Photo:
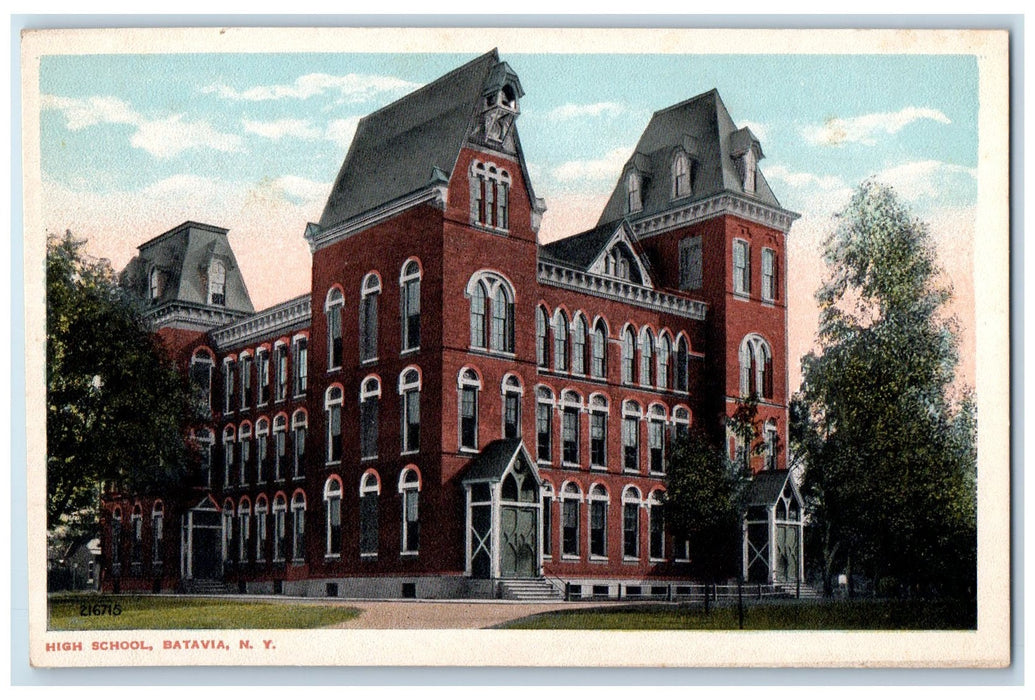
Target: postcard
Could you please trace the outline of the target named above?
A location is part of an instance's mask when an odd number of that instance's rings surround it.
[[[34,667],[235,665],[773,667],[1002,667],[1010,664],[1009,239],[1009,33],[999,31],[383,28],[37,30],[22,34],[30,651]]]

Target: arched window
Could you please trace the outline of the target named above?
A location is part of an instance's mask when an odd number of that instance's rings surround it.
[[[327,328],[328,348],[328,369],[336,369],[342,367],[343,359],[342,318],[344,299],[343,291],[335,285],[328,292],[325,305],[325,312]]]
[[[359,426],[360,430],[360,449],[361,459],[373,459],[378,455],[381,385],[378,376],[371,375],[364,379],[361,387],[359,400],[360,406]]]
[[[258,398],[257,405],[264,406],[268,404],[270,399],[270,370],[269,349],[265,347],[260,347],[256,352],[256,369],[258,393]]]
[[[241,401],[240,406],[242,410],[247,410],[253,403],[253,388],[252,377],[253,359],[250,353],[246,351],[240,354],[240,369]]]
[[[689,435],[689,429],[691,421],[691,417],[689,409],[683,406],[677,406],[673,411],[673,421],[676,439],[686,439]]]
[[[283,480],[287,457],[286,454],[286,440],[287,420],[285,414],[280,414],[274,418],[273,425],[273,478],[278,481]]]
[[[152,302],[158,301],[164,292],[164,274],[156,267],[152,267],[149,277],[149,297]]]
[[[590,371],[591,376],[602,380],[606,375],[607,328],[603,320],[599,319],[594,327],[591,338],[591,348]]]
[[[546,309],[541,306],[537,306],[536,311],[536,339],[537,365],[541,368],[546,368],[548,365],[549,349],[548,326],[548,317]]]
[[[308,362],[308,338],[305,336],[296,336],[293,341],[293,360],[292,358],[294,373],[294,394],[296,398],[302,396],[307,392]]]
[[[359,353],[361,362],[373,361],[377,359],[378,353],[378,301],[381,290],[381,283],[379,275],[375,272],[370,272],[362,279],[359,314]]]
[[[553,515],[554,491],[552,484],[544,480],[541,491],[543,520],[543,559],[552,559],[553,524],[554,520]]]
[[[327,464],[339,463],[342,458],[342,417],[343,391],[341,387],[336,384],[327,389],[325,396],[325,405],[327,432],[326,451],[326,460]]]
[[[275,396],[275,400],[278,402],[284,401],[287,395],[288,379],[288,349],[285,341],[278,341],[274,347]]]
[[[225,285],[226,281],[226,268],[222,261],[215,259],[210,261],[208,269],[208,300],[210,305],[222,306],[226,305]]]
[[[689,350],[688,343],[685,337],[680,335],[677,342],[677,348],[675,362],[675,390],[683,392],[688,391],[689,357]]]
[[[399,386],[399,393],[402,398],[402,454],[411,453],[419,451],[420,443],[420,405],[421,377],[416,367],[406,368],[400,375]]]
[[[554,339],[554,369],[557,371],[568,371],[568,320],[563,310],[559,308],[555,312],[553,321]]]
[[[662,561],[665,557],[665,529],[664,504],[662,492],[656,489],[650,493],[648,500],[649,559],[653,561]]]
[[[287,503],[286,496],[282,493],[278,493],[274,499],[272,508],[273,516],[273,557],[274,561],[284,561],[286,554],[286,521]]]
[[[649,470],[653,473],[660,474],[665,472],[665,441],[664,436],[666,420],[665,408],[659,404],[653,404],[649,407],[647,424],[648,434]]]
[[[500,275],[482,270],[471,277],[465,292],[470,299],[470,329],[471,347],[501,352],[514,353],[514,293],[510,284]]]
[[[577,312],[574,317],[572,325],[572,347],[571,368],[573,373],[581,375],[585,373],[586,343],[586,335],[587,329],[585,319],[581,312]]]
[[[152,565],[157,568],[162,564],[163,556],[164,516],[164,505],[161,500],[157,500],[153,505],[151,517],[152,545]]]
[[[335,476],[330,476],[325,483],[323,496],[326,509],[326,557],[339,557],[341,553],[341,521],[342,485],[340,479]]]
[[[233,412],[236,406],[236,363],[234,357],[226,357],[223,361],[224,395],[224,413],[229,413]]]
[[[641,176],[634,170],[627,172],[626,179],[627,207],[627,213],[634,213],[640,211],[642,208],[641,187],[642,183]]]
[[[476,372],[470,368],[463,368],[458,375],[459,442],[460,450],[477,450],[479,445],[478,434],[479,421],[478,412],[478,398],[481,382]]]
[[[631,326],[627,326],[623,333],[622,340],[622,374],[621,378],[623,383],[631,385],[634,381],[635,355],[635,329]]]
[[[773,398],[773,371],[772,354],[768,343],[758,335],[752,334],[745,337],[741,344],[739,353],[740,369],[740,395],[746,397],[753,395],[766,399]]]
[[[670,338],[667,331],[663,331],[659,339],[657,350],[657,368],[656,379],[658,388],[664,390],[668,390],[670,385],[671,365],[671,354],[672,347]]]
[[[608,412],[608,401],[602,394],[595,394],[590,397],[589,404],[590,439],[590,469],[606,469],[607,464],[606,455]]]
[[[601,484],[596,484],[590,487],[587,498],[589,505],[590,526],[589,541],[589,552],[590,558],[607,559],[607,514],[609,503],[609,497],[606,487]]]
[[[402,554],[416,555],[419,551],[420,533],[419,508],[420,477],[415,468],[408,467],[401,473],[399,483],[399,490],[402,500]]]
[[[652,332],[649,328],[645,327],[641,330],[640,341],[640,384],[643,386],[652,386],[654,382],[654,337]]]
[[[303,561],[305,557],[304,544],[304,537],[306,502],[304,492],[298,490],[293,495],[291,504],[292,522],[292,559],[297,562]]]
[[[190,382],[195,405],[203,418],[210,418],[212,409],[212,378],[214,362],[210,354],[202,349],[198,349],[192,355],[190,367]]]
[[[638,472],[640,468],[640,430],[639,426],[642,415],[639,404],[634,401],[625,401],[623,405],[622,426],[623,460],[623,469],[628,472]]]
[[[521,437],[521,402],[523,391],[520,379],[515,374],[508,374],[504,377],[501,387],[504,407],[503,414],[503,437],[509,439]]]
[[[231,498],[224,501],[222,512],[222,556],[224,563],[232,560],[233,554],[233,541],[234,529],[233,525],[234,515],[234,506]]]
[[[401,347],[403,352],[418,349],[421,341],[420,328],[420,292],[422,272],[419,263],[414,259],[410,259],[403,265],[400,277],[402,341]]]
[[[672,168],[672,179],[673,185],[672,196],[674,199],[686,196],[691,194],[691,170],[689,160],[685,152],[678,151],[673,159]]]
[[[238,472],[239,484],[243,486],[248,484],[248,477],[251,470],[251,463],[252,459],[251,450],[252,426],[249,422],[245,421],[240,426],[238,431],[239,453],[239,470]]]
[[[579,548],[582,493],[577,484],[573,482],[566,482],[562,487],[560,495],[562,512],[562,557],[579,557]]]
[[[380,480],[376,471],[368,470],[361,478],[359,491],[360,501],[360,552],[362,557],[377,557],[379,545],[379,516],[378,499],[381,488]]]
[[[627,486],[623,492],[622,498],[623,514],[623,558],[628,559],[636,559],[640,557],[639,533],[640,521],[639,514],[642,500],[640,491],[635,486]]]
[[[537,460],[542,463],[552,463],[552,436],[553,394],[551,390],[545,387],[540,387],[537,391],[536,416],[537,440]]]
[[[580,415],[582,411],[582,403],[581,398],[575,391],[563,391],[561,398],[562,460],[563,466],[577,466],[580,461]]]
[[[243,497],[239,503],[237,511],[238,523],[238,560],[243,563],[247,561],[252,550],[251,533],[251,504],[247,497]]]
[[[212,432],[205,428],[197,429],[196,436],[199,452],[199,484],[207,487],[212,487],[212,455],[214,443],[214,438]]]
[[[470,297],[470,343],[473,348],[486,348],[486,310],[487,296],[484,283],[479,281],[474,284]]]
[[[270,424],[268,418],[262,417],[256,421],[256,484],[264,484],[268,477],[270,462],[269,438],[270,432]]]
[[[263,562],[266,558],[268,525],[267,521],[268,507],[268,502],[265,495],[261,494],[256,498],[255,509],[255,518],[256,562]]]
[[[132,533],[131,550],[131,564],[135,565],[139,567],[142,562],[143,539],[142,534],[142,508],[139,503],[134,505],[131,517],[131,529]]]
[[[508,295],[509,289],[505,284],[499,284],[492,290],[491,301],[492,306],[491,327],[491,350],[503,352],[514,352],[514,330],[513,326],[514,312],[512,293]]]
[[[292,420],[293,444],[293,458],[294,476],[296,479],[304,477],[305,473],[305,458],[307,434],[307,413],[302,409],[297,409],[293,415]]]
[[[222,441],[223,443],[223,482],[224,488],[229,488],[231,482],[234,465],[234,443],[236,435],[233,425],[228,425],[224,428]]]
[[[769,419],[765,424],[763,432],[764,452],[765,463],[764,468],[768,470],[774,470],[778,468],[778,450],[779,444],[778,429],[775,420]]]
[[[511,180],[509,173],[491,163],[486,164],[473,160],[470,175],[470,217],[471,223],[482,227],[505,231],[509,228],[509,192]]]

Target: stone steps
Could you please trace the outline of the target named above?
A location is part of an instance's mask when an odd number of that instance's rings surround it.
[[[510,579],[500,581],[500,598],[507,600],[534,601],[556,601],[563,600],[563,596],[551,583],[544,579]]]
[[[189,579],[184,581],[184,589],[186,593],[197,595],[226,595],[233,592],[223,580],[209,579]]]

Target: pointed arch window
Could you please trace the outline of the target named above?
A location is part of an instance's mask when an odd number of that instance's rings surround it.
[[[491,163],[484,163],[473,161],[470,174],[470,198],[471,204],[470,219],[472,224],[501,231],[509,230],[509,192],[511,184],[510,174]]]
[[[402,398],[402,454],[419,452],[420,442],[420,403],[421,381],[420,372],[415,368],[410,367],[401,373],[399,383],[399,393]]]
[[[691,170],[689,158],[686,153],[680,151],[675,154],[672,165],[673,199],[683,197],[691,194]]]
[[[305,522],[306,501],[304,493],[299,490],[293,495],[291,504],[292,524],[292,559],[296,562],[304,561],[305,555],[305,542],[304,538]]]
[[[421,344],[420,325],[421,302],[420,297],[422,272],[419,263],[414,259],[410,259],[403,265],[400,277],[401,297],[402,352],[417,350]]]
[[[640,535],[639,531],[640,523],[640,512],[642,501],[640,490],[633,486],[627,486],[623,492],[622,498],[623,516],[623,558],[627,560],[635,560],[640,558]]]
[[[307,422],[308,417],[306,411],[302,409],[297,409],[292,417],[293,448],[292,452],[293,458],[294,478],[299,479],[305,477],[305,459],[307,436],[308,429]]]
[[[677,391],[684,392],[688,391],[689,381],[689,348],[688,343],[685,337],[681,335],[677,341],[677,345],[675,361],[675,388]]]
[[[372,459],[377,457],[378,453],[381,386],[379,377],[371,375],[364,379],[360,391],[360,426],[360,451],[361,459]]]
[[[256,353],[256,370],[258,394],[258,405],[263,406],[268,405],[270,398],[270,354],[268,348],[259,348]]]
[[[342,483],[336,476],[330,476],[325,483],[323,496],[326,510],[325,544],[326,544],[325,556],[331,558],[339,557],[341,553],[342,521],[341,507],[342,501]]]
[[[420,536],[419,502],[420,484],[420,477],[417,471],[411,467],[404,470],[400,476],[399,487],[402,503],[402,555],[415,555],[419,552]]]
[[[235,410],[236,404],[236,363],[234,357],[227,357],[223,361],[224,397],[224,413],[231,413]]]
[[[479,280],[474,286],[471,293],[470,312],[470,343],[473,348],[486,348],[486,309],[487,297],[484,284]]]
[[[378,498],[380,494],[381,486],[379,477],[376,471],[370,470],[361,477],[359,493],[360,499],[360,552],[362,557],[376,557],[379,549],[379,519]]]
[[[582,375],[585,374],[586,353],[586,331],[587,331],[585,318],[580,311],[575,315],[572,325],[572,346],[571,369],[574,374]]]
[[[689,435],[691,419],[690,410],[682,406],[677,406],[673,411],[673,422],[675,435],[676,439],[686,439]]]
[[[635,352],[636,341],[634,327],[628,326],[623,333],[622,340],[622,366],[621,379],[624,384],[631,384],[634,382]]]
[[[658,404],[652,404],[648,411],[647,429],[648,433],[648,447],[649,469],[652,474],[663,474],[665,470],[665,433],[666,417],[665,408]]]
[[[247,352],[242,352],[240,356],[240,373],[241,379],[240,383],[241,393],[241,409],[246,410],[253,404],[253,387],[252,378],[253,360],[251,354]]]
[[[605,486],[601,484],[595,484],[590,489],[587,496],[590,524],[589,531],[589,554],[591,559],[607,559],[607,514],[609,503],[609,495]]]
[[[568,334],[568,320],[563,310],[557,309],[555,312],[553,324],[554,336],[554,369],[557,371],[568,371],[568,366],[569,341]]]
[[[771,399],[773,395],[773,359],[769,344],[758,335],[752,334],[745,337],[740,346],[739,358],[740,366],[740,394],[744,397],[754,395],[764,399]]]
[[[649,328],[645,327],[641,330],[640,343],[640,382],[641,386],[652,386],[654,382],[654,336],[652,332]]]
[[[662,390],[668,390],[670,386],[671,376],[671,365],[672,347],[670,338],[667,331],[661,334],[658,344],[657,351],[657,366],[656,379],[657,387]]]
[[[537,306],[536,311],[536,340],[537,366],[541,368],[548,367],[549,348],[548,327],[548,315],[546,309],[541,306]]]
[[[663,496],[661,490],[655,490],[650,493],[647,505],[649,541],[649,557],[651,561],[662,561],[665,557],[665,520]]]
[[[514,353],[514,293],[510,284],[499,275],[489,272],[479,272],[472,277],[467,286],[466,293],[470,299],[470,342],[472,348],[487,349],[496,352]]]
[[[251,467],[252,456],[251,451],[252,425],[247,422],[243,422],[240,426],[238,433],[239,451],[239,469],[238,476],[240,485],[244,486],[248,484],[248,478]]]
[[[325,305],[325,314],[327,327],[328,349],[328,370],[342,368],[343,354],[342,318],[344,302],[344,296],[341,289],[335,285],[328,292]]]
[[[339,463],[342,458],[342,416],[343,392],[340,386],[335,385],[328,388],[325,395],[325,405],[327,432],[326,453],[326,462],[330,464]]]
[[[607,338],[607,330],[603,320],[599,319],[596,324],[591,335],[590,344],[590,373],[593,378],[603,379],[606,375],[606,360]]]
[[[370,272],[362,280],[359,314],[359,353],[361,362],[367,362],[376,360],[378,355],[378,302],[381,291],[381,281],[377,272]]]
[[[479,419],[478,414],[479,394],[481,387],[481,382],[476,372],[470,368],[463,368],[459,374],[458,379],[458,390],[459,398],[458,402],[459,418],[459,450],[477,450],[479,444],[478,435]]]
[[[521,402],[523,391],[520,379],[515,374],[508,374],[504,378],[501,386],[504,406],[503,417],[503,438],[508,439],[521,437]]]

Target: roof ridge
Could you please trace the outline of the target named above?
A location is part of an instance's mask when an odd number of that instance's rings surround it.
[[[717,88],[714,87],[709,90],[670,106],[654,111],[652,116],[656,116],[689,105],[689,104],[710,96],[716,97],[720,103],[721,101],[721,97],[718,92]]]

